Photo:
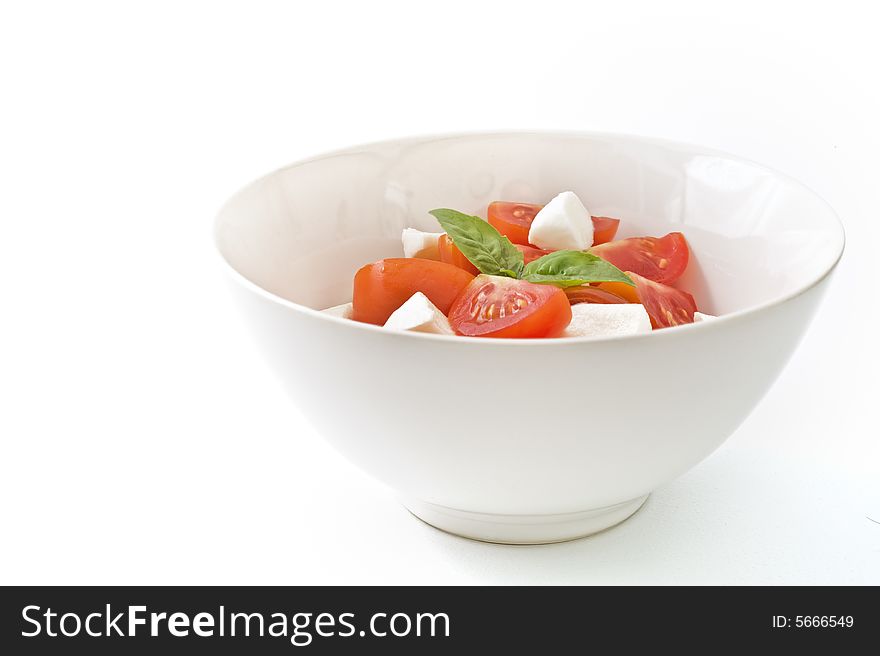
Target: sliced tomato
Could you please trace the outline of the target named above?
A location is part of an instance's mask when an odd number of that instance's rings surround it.
[[[456,266],[474,275],[478,275],[480,273],[478,268],[470,262],[467,258],[455,245],[453,241],[448,235],[444,234],[438,239],[438,248],[440,261]]]
[[[506,236],[515,244],[529,245],[528,237],[531,224],[535,216],[542,206],[531,204],[496,201],[490,204],[488,208],[488,222],[502,234]]]
[[[488,222],[515,244],[530,245],[528,238],[531,224],[536,214],[542,209],[541,205],[495,201],[488,206]],[[606,243],[614,238],[621,220],[607,217],[592,217],[594,233],[593,245]]]
[[[632,278],[636,285],[636,290],[639,298],[649,315],[653,328],[665,328],[694,322],[694,314],[697,310],[696,304],[691,294],[661,283],[652,281],[633,272],[625,272]]]
[[[625,271],[632,271],[652,281],[669,284],[678,279],[686,269],[689,259],[689,251],[686,239],[681,232],[672,232],[661,238],[645,237],[623,239],[592,247],[589,251]]]
[[[527,245],[517,244],[513,245],[524,255],[524,263],[527,264],[552,252],[550,251]]]
[[[352,307],[352,319],[379,325],[384,325],[390,315],[416,292],[422,292],[443,314],[447,313],[453,302],[475,277],[471,274],[451,264],[418,258],[389,258],[364,266],[355,274]]]
[[[599,245],[613,240],[617,232],[621,220],[608,217],[592,217],[594,231],[593,244]]]
[[[455,301],[449,312],[450,324],[457,334],[466,336],[508,338],[539,338],[559,336],[569,324],[572,316],[569,302],[564,292],[559,288],[549,285],[540,285],[505,277],[481,275],[475,278]]]
[[[582,303],[590,303],[609,304],[628,303],[626,299],[614,293],[602,289],[597,286],[584,285],[566,288],[564,291],[571,305]]]

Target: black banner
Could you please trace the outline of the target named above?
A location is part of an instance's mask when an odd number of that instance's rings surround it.
[[[720,647],[762,648],[823,647],[835,649],[880,643],[880,613],[875,588],[656,588],[494,587],[490,588],[358,587],[16,587],[2,589],[0,654],[88,653],[93,654],[293,653],[334,654],[346,653],[437,654],[477,648],[539,653],[558,648],[590,650],[608,644],[627,649],[642,645],[713,652]]]

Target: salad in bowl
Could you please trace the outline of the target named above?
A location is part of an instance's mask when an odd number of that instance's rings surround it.
[[[430,210],[442,232],[428,232],[405,227],[401,237],[405,258],[387,258],[362,266],[354,276],[352,302],[325,309],[327,313],[392,329],[474,337],[522,338],[606,337],[639,333],[691,323],[711,317],[698,311],[692,294],[674,286],[689,265],[689,246],[682,232],[672,232],[660,238],[648,236],[614,240],[621,220],[608,217],[592,217],[576,193],[566,190],[544,205],[499,201],[488,204],[487,220],[447,208]]]

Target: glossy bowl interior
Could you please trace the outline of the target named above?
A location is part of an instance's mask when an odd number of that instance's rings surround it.
[[[304,414],[344,455],[395,489],[418,517],[447,530],[483,540],[532,543],[568,539],[613,525],[636,510],[650,491],[696,464],[726,439],[755,406],[787,362],[817,308],[845,242],[841,225],[828,205],[798,182],[753,163],[707,149],[642,138],[601,134],[499,133],[405,139],[351,148],[292,165],[252,183],[225,205],[216,222],[216,242],[233,281],[233,288],[267,358]],[[393,332],[314,312],[350,300],[353,273],[366,262],[401,255],[400,234],[404,227],[437,230],[427,210],[445,206],[484,216],[488,202],[498,199],[542,203],[563,189],[575,191],[594,214],[621,218],[621,237],[684,231],[694,255],[680,286],[693,292],[702,311],[725,316],[715,321],[614,339],[492,340]]]

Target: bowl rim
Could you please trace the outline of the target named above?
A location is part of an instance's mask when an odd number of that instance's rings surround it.
[[[267,300],[308,316],[345,325],[354,330],[374,332],[389,337],[438,341],[452,344],[497,345],[522,347],[563,346],[567,344],[602,343],[684,335],[696,330],[707,330],[714,326],[739,321],[794,300],[817,286],[830,276],[840,261],[846,246],[846,233],[841,220],[834,208],[818,193],[792,176],[756,161],[718,149],[659,137],[617,132],[577,130],[525,129],[479,130],[419,134],[369,141],[334,149],[301,159],[277,168],[254,179],[241,187],[227,199],[215,214],[212,222],[213,250],[225,272],[245,288]],[[453,335],[388,330],[381,326],[356,321],[332,315],[289,300],[271,292],[250,280],[235,268],[224,255],[219,242],[220,219],[230,204],[248,189],[282,172],[325,159],[347,154],[364,148],[402,144],[409,142],[434,141],[483,136],[538,136],[572,138],[607,138],[689,150],[720,157],[758,168],[800,188],[821,202],[833,218],[838,236],[837,253],[820,273],[787,294],[770,300],[706,320],[645,333],[599,337],[567,337],[523,339],[483,338],[476,339]]]

